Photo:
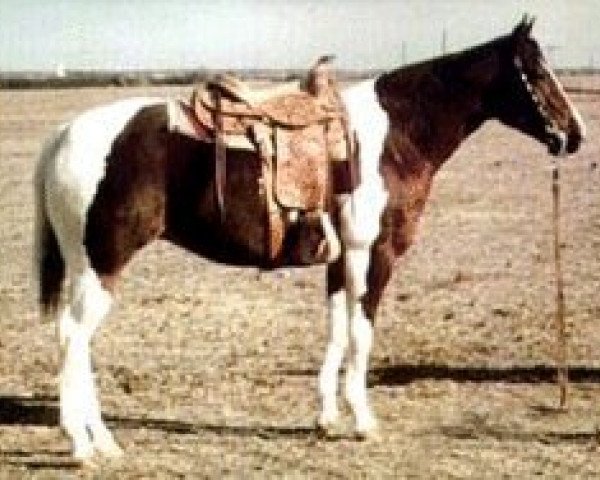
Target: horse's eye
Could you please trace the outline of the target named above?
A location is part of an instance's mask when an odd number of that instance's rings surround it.
[[[531,70],[528,74],[529,77],[531,81],[537,81],[541,80],[545,78],[545,71],[542,67],[542,66],[538,64],[533,68]]]

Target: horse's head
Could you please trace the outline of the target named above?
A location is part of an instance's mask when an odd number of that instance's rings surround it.
[[[503,58],[499,86],[494,95],[495,113],[500,121],[525,133],[547,145],[551,154],[558,155],[577,151],[585,134],[585,126],[579,113],[567,95],[563,87],[546,61],[537,41],[530,36],[534,20],[524,17],[507,38],[507,51]]]

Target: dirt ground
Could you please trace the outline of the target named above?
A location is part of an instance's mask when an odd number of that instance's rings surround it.
[[[469,139],[439,174],[414,247],[398,264],[379,313],[369,379],[369,395],[381,425],[381,441],[355,441],[347,411],[339,435],[323,441],[312,432],[318,408],[316,377],[323,355],[327,333],[323,267],[269,273],[216,266],[163,242],[155,243],[138,255],[126,272],[113,312],[95,337],[94,355],[104,414],[127,455],[121,462],[102,462],[93,470],[83,470],[70,460],[68,442],[59,429],[56,389],[57,353],[54,325],[39,322],[32,289],[32,171],[42,141],[55,126],[91,105],[140,94],[188,96],[190,87],[0,91],[0,478],[267,478],[591,478],[600,476],[600,194],[600,96],[580,95],[573,97],[588,124],[589,140],[575,157],[561,164],[563,253],[571,374],[568,410],[558,411],[558,390],[555,384],[554,276],[552,227],[551,164],[543,146],[491,122]]]

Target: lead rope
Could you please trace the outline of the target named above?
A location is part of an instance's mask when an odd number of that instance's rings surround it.
[[[557,364],[557,379],[560,391],[560,408],[566,407],[568,385],[567,346],[563,283],[560,246],[560,175],[558,162],[554,161],[552,171],[553,220],[554,251],[556,288],[556,308],[555,323],[557,334],[556,360]],[[522,80],[527,90],[530,94],[541,116],[548,121],[547,130],[552,131],[556,126],[547,112],[531,84],[523,67],[523,62],[519,57],[515,57],[514,62],[521,75]],[[566,152],[560,152],[562,156]]]
[[[564,285],[562,271],[561,256],[560,233],[560,174],[558,163],[554,161],[552,171],[553,220],[554,252],[556,287],[556,307],[555,324],[557,332],[557,349],[556,353],[557,369],[557,378],[560,394],[560,398],[559,402],[560,408],[566,407],[569,379],[568,375],[567,356],[567,346],[564,299]]]

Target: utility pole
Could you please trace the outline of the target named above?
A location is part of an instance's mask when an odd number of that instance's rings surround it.
[[[442,33],[441,46],[441,51],[442,55],[445,55],[447,52],[447,28],[444,26]]]
[[[407,61],[407,46],[406,41],[403,40],[401,43],[401,62],[403,66],[406,65]]]

